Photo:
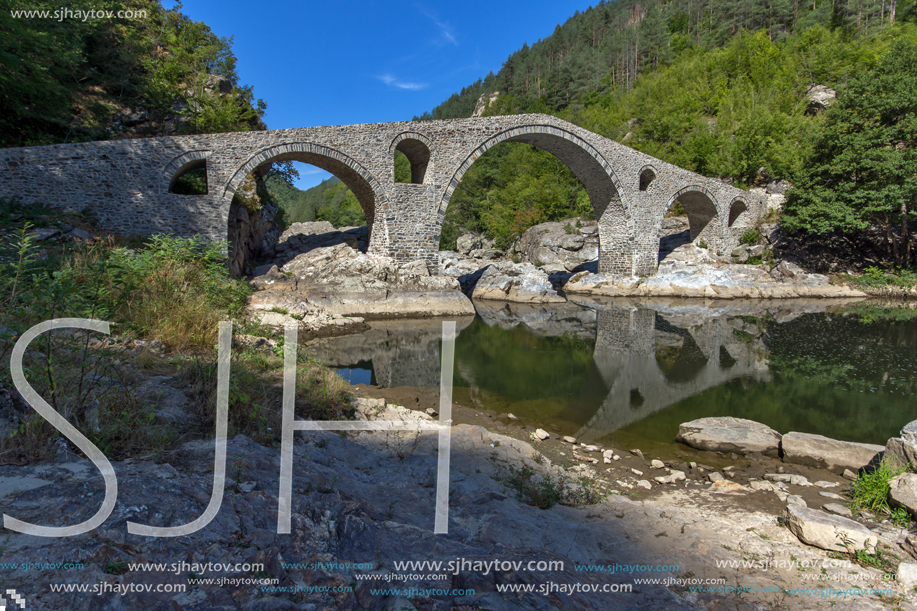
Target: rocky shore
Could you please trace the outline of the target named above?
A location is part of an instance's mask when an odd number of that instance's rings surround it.
[[[901,559],[916,551],[912,539],[880,518],[845,519],[813,507],[812,498],[828,501],[845,493],[848,482],[831,471],[792,462],[757,479],[746,474],[757,462],[759,430],[741,423],[692,423],[685,428],[725,442],[749,454],[710,449],[688,464],[661,461],[634,449],[588,446],[538,430],[528,433],[509,422],[506,436],[472,424],[453,426],[448,535],[432,535],[438,442],[436,432],[297,433],[293,461],[292,534],[276,534],[279,452],[239,435],[228,442],[227,488],[219,514],[207,527],[192,536],[160,539],[128,535],[126,521],[163,526],[190,522],[204,511],[212,484],[213,444],[207,441],[187,443],[160,462],[136,460],[113,463],[119,482],[119,500],[109,520],[91,533],[68,538],[39,538],[9,532],[4,539],[4,553],[24,566],[69,561],[72,568],[7,570],[4,585],[29,594],[29,609],[278,610],[610,609],[714,610],[915,608],[907,566],[897,565],[898,579],[889,580],[885,570],[863,566],[818,545],[826,530],[846,535],[848,544],[879,545]],[[95,513],[104,487],[92,464],[63,450],[52,463],[25,467],[0,467],[0,511],[34,523],[75,523]],[[555,562],[554,569],[540,572],[513,568],[441,570],[399,569],[394,563],[404,561],[456,561]],[[355,401],[356,420],[431,421],[433,416],[368,397]],[[71,594],[53,592],[50,584],[107,584],[107,593],[74,601]],[[861,595],[821,596],[814,588],[862,589]],[[533,506],[549,490],[561,503],[545,510]],[[505,584],[530,585],[532,592],[500,592]],[[184,592],[158,593],[154,588],[189,583]],[[721,583],[709,592],[691,591],[687,584]],[[397,595],[392,588],[414,588],[409,596]],[[162,569],[136,567],[145,562],[158,562]],[[538,591],[550,582],[554,592]]]
[[[419,260],[400,265],[390,258],[365,254],[366,228],[334,228],[326,222],[293,224],[267,253],[270,260],[253,271],[250,282],[258,291],[251,301],[251,309],[265,324],[278,325],[297,319],[308,333],[347,333],[367,319],[474,314],[470,299],[537,304],[562,304],[570,297],[667,297],[713,299],[862,298],[866,295],[845,285],[832,284],[826,276],[809,273],[789,261],[751,264],[771,254],[768,245],[743,246],[727,257],[687,241],[687,220],[678,217],[665,220],[661,235],[659,272],[652,277],[628,277],[597,273],[598,239],[596,222],[579,219],[533,226],[508,250],[495,249],[492,240],[466,234],[457,240],[458,251],[440,251],[438,266]],[[774,230],[762,232],[761,242],[773,238]]]

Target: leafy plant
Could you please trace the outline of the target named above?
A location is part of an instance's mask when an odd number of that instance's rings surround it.
[[[888,502],[888,496],[890,489],[890,480],[902,473],[904,469],[893,469],[887,462],[882,462],[875,470],[861,474],[852,482],[852,508],[860,511],[865,510],[875,513],[891,514]]]
[[[755,245],[759,240],[761,235],[759,230],[753,228],[745,230],[740,238],[740,244],[749,245]]]

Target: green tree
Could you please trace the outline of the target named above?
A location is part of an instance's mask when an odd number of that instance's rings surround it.
[[[909,223],[917,212],[917,58],[917,42],[901,39],[894,43],[873,68],[851,81],[828,114],[827,122],[815,145],[808,169],[796,188],[789,193],[782,224],[789,230],[817,233],[855,231],[876,223],[883,228],[889,257],[900,267],[912,266],[913,260]]]

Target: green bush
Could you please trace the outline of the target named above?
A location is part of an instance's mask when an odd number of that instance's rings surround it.
[[[747,245],[755,245],[759,240],[761,236],[759,230],[755,229],[748,229],[741,235],[740,240],[740,244]]]

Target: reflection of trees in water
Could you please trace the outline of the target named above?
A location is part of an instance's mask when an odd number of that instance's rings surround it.
[[[576,393],[582,384],[592,358],[593,350],[591,343],[568,335],[552,336],[537,335],[520,326],[508,329],[487,325],[480,318],[464,330],[456,346],[456,361],[461,364],[459,371],[472,376],[461,380],[465,385],[474,385],[505,397],[521,401],[549,397],[566,397]]]
[[[491,303],[479,319],[463,321],[456,345],[456,387],[465,387],[474,406],[513,412],[538,424],[554,418],[584,425],[578,436],[589,440],[626,426],[633,430],[677,430],[678,423],[703,416],[730,415],[762,421],[781,431],[798,430],[878,443],[914,417],[909,399],[917,390],[917,321],[871,315],[864,324],[858,317],[793,310],[792,304],[781,304],[777,315],[736,307],[707,308],[667,304],[657,309],[615,304],[593,304],[587,309],[572,304],[547,308]],[[439,386],[441,320],[380,322],[364,335],[322,340],[332,366],[349,367],[370,362],[380,384],[388,386]]]

